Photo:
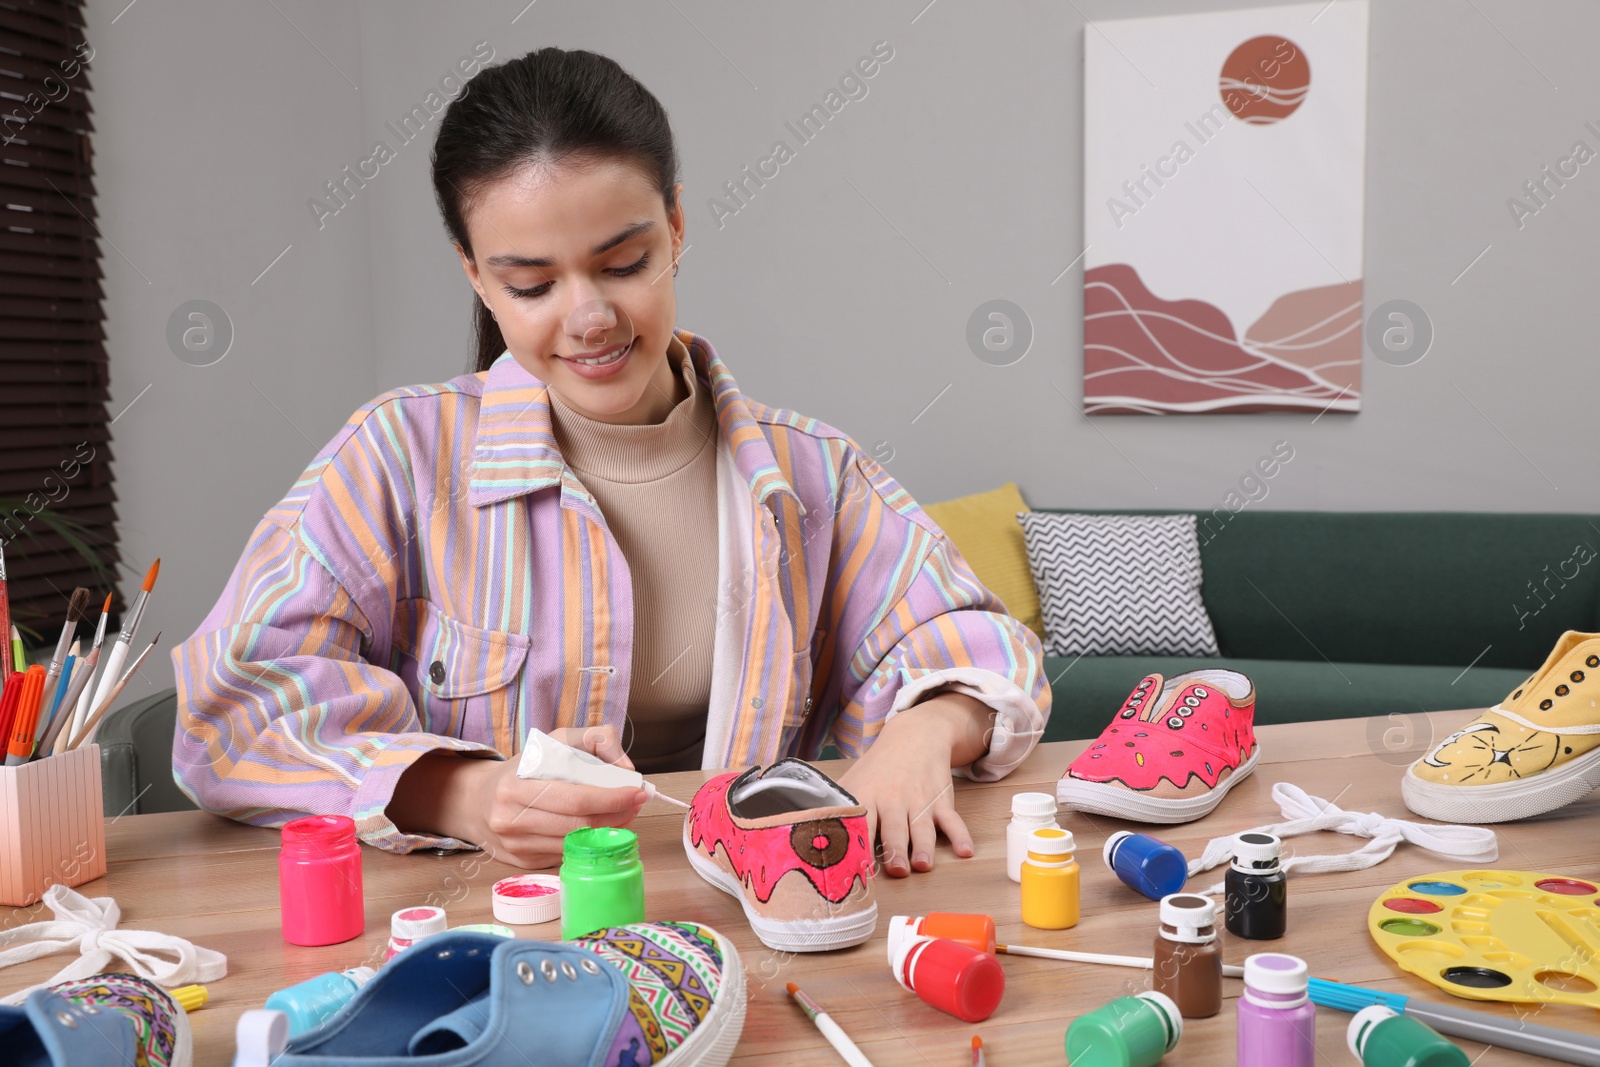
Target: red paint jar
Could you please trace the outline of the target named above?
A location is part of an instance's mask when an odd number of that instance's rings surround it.
[[[281,920],[284,939],[295,945],[316,946],[346,942],[364,933],[364,904],[361,857],[353,819],[341,815],[316,815],[290,821],[282,827],[279,863]]]
[[[1003,997],[1005,984],[1004,971],[995,957],[958,942],[941,938],[906,938],[898,946],[893,962],[893,971],[897,982],[931,1006],[970,1023],[981,1022],[994,1013]]]

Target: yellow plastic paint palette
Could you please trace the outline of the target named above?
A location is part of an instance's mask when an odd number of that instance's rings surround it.
[[[1600,881],[1540,872],[1480,870],[1446,872],[1410,878],[1382,893],[1369,911],[1368,926],[1378,946],[1405,970],[1460,998],[1521,1003],[1564,1003],[1600,1008]]]

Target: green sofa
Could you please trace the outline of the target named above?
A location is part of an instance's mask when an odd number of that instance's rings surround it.
[[[1295,512],[1247,509],[1199,515],[1204,597],[1217,637],[1221,658],[1148,657],[1045,658],[1054,696],[1046,740],[1095,737],[1143,675],[1220,667],[1244,672],[1257,686],[1256,723],[1263,724],[1489,706],[1506,696],[1541,663],[1564,630],[1600,631],[1600,516],[1557,514]],[[1386,729],[1375,738],[1391,743]]]

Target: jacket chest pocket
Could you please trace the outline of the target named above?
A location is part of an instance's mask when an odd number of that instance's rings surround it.
[[[508,755],[517,748],[512,739],[517,716],[517,681],[526,658],[531,639],[526,635],[474,627],[447,614],[427,599],[410,599],[396,604],[393,634],[393,668],[412,696],[423,731],[491,745]]]

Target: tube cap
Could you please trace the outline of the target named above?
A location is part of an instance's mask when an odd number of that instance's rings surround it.
[[[1238,835],[1234,840],[1233,851],[1235,863],[1247,867],[1258,864],[1276,867],[1281,855],[1281,841],[1276,835],[1253,831]]]
[[[890,965],[894,968],[897,951],[904,942],[917,936],[915,925],[916,917],[902,915],[891,916],[887,936],[887,954]]]
[[[514,925],[531,925],[552,921],[561,917],[561,884],[558,876],[545,874],[525,874],[502,879],[493,884],[492,899],[494,916],[499,922]]]
[[[1244,966],[1244,979],[1247,987],[1263,993],[1287,996],[1306,994],[1309,983],[1308,965],[1302,959],[1285,954],[1275,953],[1259,953],[1247,957]]]
[[[422,938],[445,931],[449,927],[444,909],[434,906],[412,906],[396,912],[391,917],[391,938],[409,943],[413,943]]]
[[[1175,928],[1178,932],[1177,941],[1198,942],[1203,940],[1200,934],[1201,929],[1216,926],[1217,905],[1211,898],[1197,894],[1181,893],[1164,896],[1160,902],[1160,920],[1163,925]],[[1215,932],[1205,940],[1215,940]],[[1163,937],[1171,938],[1163,932]]]
[[[1399,1014],[1392,1009],[1380,1004],[1374,1004],[1366,1007],[1357,1012],[1347,1028],[1347,1043],[1350,1050],[1357,1059],[1361,1059],[1369,1035],[1378,1024]]]
[[[1011,801],[1011,814],[1032,817],[1054,817],[1058,811],[1057,798],[1052,794],[1032,792],[1013,794]]]
[[[1026,840],[1026,848],[1028,852],[1043,855],[1061,856],[1072,855],[1075,851],[1075,842],[1072,832],[1050,827],[1042,827],[1031,830]]]

